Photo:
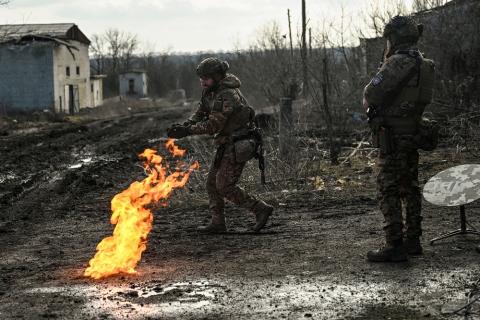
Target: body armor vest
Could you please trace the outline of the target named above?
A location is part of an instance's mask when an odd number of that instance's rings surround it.
[[[217,133],[216,137],[228,137],[237,132],[244,129],[251,129],[254,125],[255,110],[251,107],[241,93],[239,89],[225,88],[220,88],[214,95],[212,100],[208,102],[212,111],[222,112],[224,102],[221,97],[224,90],[230,90],[232,95],[237,95],[236,99],[234,99],[235,103],[232,104],[233,111],[226,123],[221,131]]]
[[[415,134],[420,120],[426,106],[431,102],[433,95],[435,72],[435,66],[433,61],[423,58],[420,53],[416,58],[417,59],[416,72],[402,89],[389,107],[385,119],[385,124],[393,129],[396,134]]]

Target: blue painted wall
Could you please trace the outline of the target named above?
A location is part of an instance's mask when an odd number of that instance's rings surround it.
[[[30,42],[25,45],[0,45],[0,109],[4,109],[7,111],[30,111],[48,109],[54,107],[53,43],[49,42]]]

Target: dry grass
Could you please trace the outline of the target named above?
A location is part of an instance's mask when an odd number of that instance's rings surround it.
[[[325,141],[319,138],[297,136],[295,149],[288,158],[280,158],[278,146],[278,136],[270,135],[265,137],[266,161],[266,185],[260,184],[260,173],[257,160],[252,158],[246,165],[239,184],[248,191],[258,195],[262,198],[278,205],[286,202],[292,197],[299,193],[307,193],[320,200],[326,196],[335,196],[340,192],[347,197],[355,194],[372,192],[374,184],[374,163],[376,152],[369,148],[363,148],[357,151],[355,155],[342,165],[331,165]],[[205,137],[192,137],[180,144],[189,150],[188,161],[198,160],[201,166],[199,170],[192,174],[187,188],[179,192],[174,201],[207,205],[208,201],[205,184],[209,168],[214,157],[215,149],[211,140]],[[353,147],[344,147],[340,157],[345,158],[351,154]]]

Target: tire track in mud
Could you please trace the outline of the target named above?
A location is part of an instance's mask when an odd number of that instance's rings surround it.
[[[111,186],[112,182],[125,175],[125,169],[133,166],[137,159],[136,154],[148,145],[148,139],[164,135],[164,130],[169,123],[181,116],[182,110],[165,113],[158,111],[123,117],[96,121],[82,125],[69,124],[53,125],[51,129],[45,128],[33,134],[7,136],[0,138],[1,151],[0,158],[2,165],[0,172],[0,231],[9,229],[7,224],[13,221],[42,218],[41,213],[46,210],[53,211],[61,211],[71,203],[75,193],[85,192],[81,189],[100,189]]]

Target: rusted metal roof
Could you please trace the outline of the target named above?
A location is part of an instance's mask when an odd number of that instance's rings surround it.
[[[28,40],[37,38],[44,39],[52,38],[60,40],[75,40],[88,45],[90,44],[90,40],[86,36],[74,23],[59,23],[57,24],[29,24],[7,25],[0,25],[0,42],[6,42]]]

